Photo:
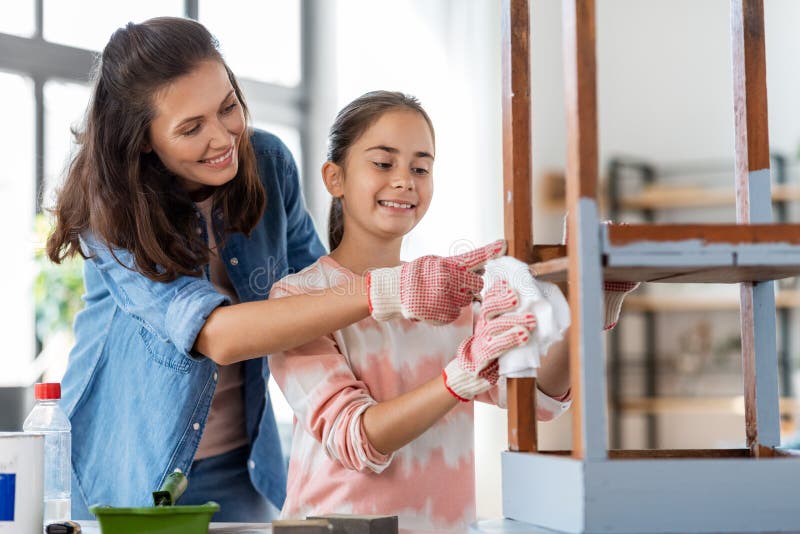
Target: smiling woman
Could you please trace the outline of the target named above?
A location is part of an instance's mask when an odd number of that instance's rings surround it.
[[[204,61],[190,73],[171,84],[156,96],[154,104],[156,115],[152,123],[150,140],[145,145],[145,152],[154,151],[166,168],[179,177],[185,190],[196,191],[205,186],[222,186],[233,178],[238,170],[238,147],[246,127],[245,114],[224,65],[218,61]],[[199,102],[189,96],[197,92],[204,95],[204,102]]]
[[[58,221],[47,250],[54,261],[81,251],[80,234],[70,230],[91,228],[97,237],[115,247],[130,251],[139,271],[155,281],[168,281],[179,275],[199,275],[198,266],[208,262],[208,251],[201,235],[195,233],[196,218],[189,193],[210,186],[218,187],[215,202],[223,211],[227,227],[248,234],[260,217],[265,204],[265,190],[260,184],[249,139],[241,140],[246,129],[246,107],[241,91],[206,30],[200,24],[186,19],[156,18],[142,24],[131,24],[115,33],[104,50],[101,71],[95,89],[94,100],[86,125],[78,140],[80,148],[72,164],[57,205]],[[173,29],[181,32],[168,55],[153,49],[154,44],[148,41]],[[231,157],[225,168],[205,160],[217,157],[235,146],[238,157],[235,165]],[[102,190],[107,200],[98,204],[85,195],[84,191]],[[134,53],[146,58],[137,65],[126,58]],[[115,98],[127,102],[121,110],[112,108]],[[172,239],[175,234],[189,236],[183,242]],[[241,166],[240,178],[233,180]]]

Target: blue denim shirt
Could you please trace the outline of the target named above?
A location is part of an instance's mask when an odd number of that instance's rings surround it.
[[[62,384],[63,406],[72,422],[72,517],[89,518],[88,505],[141,506],[152,505],[151,491],[159,488],[168,474],[177,469],[188,472],[205,425],[214,392],[217,366],[213,361],[190,351],[210,312],[227,301],[206,278],[182,276],[169,283],[155,282],[117,262],[108,248],[88,235],[81,236],[84,249],[95,256],[85,263],[85,308],[78,314],[74,327],[76,340]],[[302,200],[295,162],[283,143],[271,134],[256,131],[251,138],[257,159],[259,174],[268,196],[265,213],[248,238],[240,233],[229,235],[219,253],[241,302],[265,300],[273,283],[289,273],[299,271],[325,253]],[[244,392],[246,427],[251,446],[248,470],[255,487],[279,509],[285,499],[286,475],[267,386],[269,372],[266,356],[244,362]],[[132,255],[124,249],[113,253],[123,264],[132,265]],[[198,227],[204,232],[207,225],[198,211]]]

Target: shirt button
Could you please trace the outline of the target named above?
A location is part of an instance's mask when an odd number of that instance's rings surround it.
[[[193,429],[196,431],[200,429],[200,424],[198,423],[194,423],[193,425]]]
[[[237,266],[239,262],[238,258],[234,257],[230,259],[230,264],[233,266]]]
[[[213,374],[213,380],[216,382],[218,379],[218,374],[219,373],[215,372]]]
[[[249,460],[248,462],[248,466],[250,469],[254,469],[255,467],[255,462],[253,460]]]
[[[178,473],[182,473],[182,470],[180,468],[176,468],[175,467],[174,472]]]

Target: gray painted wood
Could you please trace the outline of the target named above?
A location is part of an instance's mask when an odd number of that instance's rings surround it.
[[[574,533],[678,533],[800,532],[800,508],[796,502],[800,490],[800,458],[646,459],[623,459],[589,462],[558,456],[503,452],[503,513],[509,519],[559,531]]]
[[[776,322],[774,282],[760,282],[753,285],[753,314],[755,354],[756,419],[758,440],[759,444],[771,447],[780,446],[779,394],[778,365],[776,341]],[[797,512],[800,517],[800,507]]]
[[[771,173],[769,168],[766,169],[756,170],[748,172],[749,213],[750,217],[749,224],[755,224],[770,223],[774,222],[772,211],[771,190]]]
[[[602,341],[603,313],[602,275],[600,243],[600,227],[596,203],[593,198],[583,197],[578,201],[577,210],[579,258],[578,265],[580,281],[580,348],[581,361],[580,382],[581,421],[584,457],[588,460],[601,460],[607,458],[607,443],[605,358],[605,345]]]
[[[658,267],[722,267],[735,265],[735,255],[733,251],[722,253],[695,252],[671,253],[662,253],[650,251],[637,251],[632,247],[625,251],[611,251],[606,255],[608,267],[645,267],[649,266]]]
[[[539,454],[512,452],[503,452],[501,456],[502,474],[502,499],[504,516],[514,520],[574,533],[583,532],[584,502],[583,480],[584,462],[567,456],[557,457]]]
[[[797,503],[797,496],[800,489],[800,460],[792,458],[760,459],[739,459],[619,460],[586,465],[586,532],[647,533],[693,532],[788,532],[800,530],[800,509]]]
[[[776,327],[774,282],[762,282],[753,285],[753,319],[755,354],[755,386],[756,392],[755,405],[758,442],[762,445],[773,447],[780,445],[779,395],[778,366],[776,339]],[[753,170],[748,173],[749,207],[749,223],[773,223],[772,209],[770,169]]]
[[[469,534],[553,534],[557,532],[553,530],[504,518],[500,519],[481,520],[471,524],[468,530]]]

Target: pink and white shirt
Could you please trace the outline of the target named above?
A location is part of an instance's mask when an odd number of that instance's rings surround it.
[[[460,403],[418,438],[392,454],[382,454],[369,443],[363,427],[362,415],[368,407],[403,394],[441,375],[442,368],[455,357],[458,344],[472,334],[474,310],[468,305],[453,324],[438,326],[402,319],[380,322],[368,318],[295,349],[270,356],[270,369],[296,415],[288,477],[287,496],[281,517],[301,519],[309,515],[328,513],[398,515],[401,528],[433,530],[464,529],[475,517],[473,403]],[[273,286],[270,298],[311,293],[316,290],[347,285],[355,276],[327,255],[299,273],[288,276]],[[568,398],[555,399],[538,392],[536,418],[546,421],[557,417],[570,406]],[[478,399],[504,406],[504,392],[496,388]]]

